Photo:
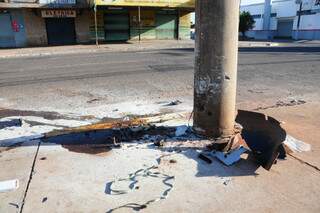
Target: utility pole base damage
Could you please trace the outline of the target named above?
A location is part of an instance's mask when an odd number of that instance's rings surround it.
[[[237,64],[238,66],[238,36],[239,14],[239,0],[196,0],[196,37],[195,60],[194,95],[194,123],[193,127],[195,132],[213,139],[213,143],[208,154],[204,157],[205,153],[201,153],[203,158],[210,156],[215,157],[227,165],[231,165],[240,159],[241,154],[249,150],[256,156],[260,164],[265,168],[269,170],[280,154],[281,156],[281,145],[284,140],[282,129],[278,122],[273,122],[273,119],[268,120],[266,116],[261,114],[239,111],[237,119],[241,118],[238,126],[235,122],[236,110]]]
[[[229,152],[239,146],[234,143],[237,136],[235,128],[235,112],[237,75],[238,41],[239,0],[198,0],[196,3],[196,42],[195,55],[194,106],[194,130],[198,133],[213,138],[215,141],[213,145],[214,149],[218,151]]]

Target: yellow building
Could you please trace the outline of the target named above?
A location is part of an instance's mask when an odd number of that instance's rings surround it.
[[[111,41],[116,41],[135,40],[140,39],[144,40],[149,39],[190,39],[190,14],[194,9],[195,5],[194,0],[95,0],[93,4],[97,12],[97,20],[98,36],[100,40]],[[92,37],[95,37],[95,32],[94,17],[92,17],[90,29]]]

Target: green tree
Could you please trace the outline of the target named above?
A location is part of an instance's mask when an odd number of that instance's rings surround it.
[[[240,13],[239,32],[240,31],[244,37],[246,36],[245,33],[249,30],[253,29],[254,27],[255,21],[250,13],[251,12],[249,12],[244,11]]]

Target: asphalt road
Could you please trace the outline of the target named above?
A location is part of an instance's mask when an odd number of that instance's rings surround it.
[[[194,59],[193,48],[175,49],[129,52],[99,53],[36,57],[0,60],[0,108],[8,108],[51,111],[70,111],[95,105],[111,104],[126,101],[145,101],[152,102],[177,99],[192,102],[193,86],[193,67]],[[296,46],[260,48],[262,47],[239,48],[238,106],[243,108],[252,109],[259,107],[266,107],[275,103],[280,100],[295,99],[302,99],[308,101],[312,101],[319,97],[320,73],[320,46]]]

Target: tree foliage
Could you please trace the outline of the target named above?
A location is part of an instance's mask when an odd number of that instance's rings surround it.
[[[244,37],[245,35],[245,33],[249,30],[253,29],[254,27],[255,21],[250,13],[251,12],[244,11],[240,13],[239,32],[240,31]]]

